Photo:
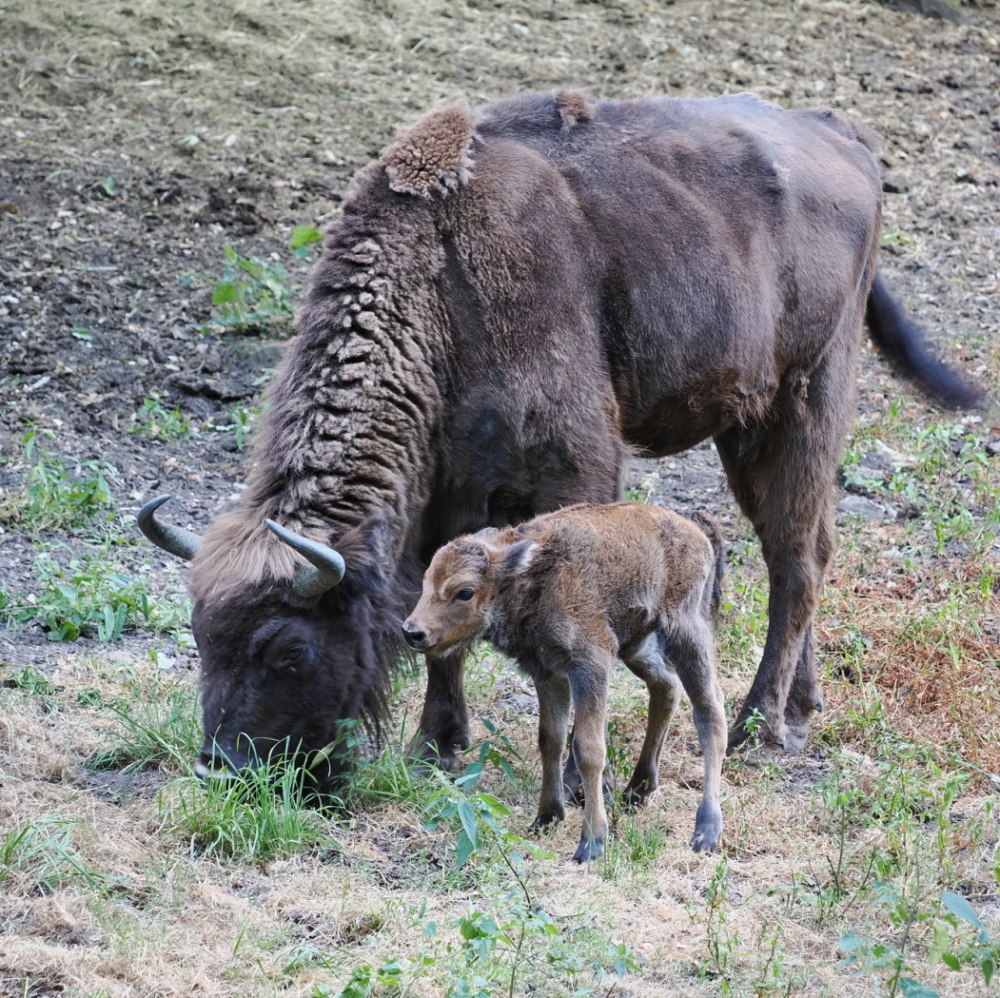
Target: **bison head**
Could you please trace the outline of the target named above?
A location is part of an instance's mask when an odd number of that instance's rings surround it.
[[[229,775],[278,757],[297,756],[310,767],[319,785],[329,788],[348,765],[350,722],[359,718],[377,722],[383,710],[387,668],[399,644],[396,630],[400,614],[387,611],[383,557],[388,545],[388,525],[377,516],[343,533],[336,550],[267,521],[267,529],[310,563],[299,566],[292,579],[268,577],[222,589],[218,595],[197,595],[191,624],[201,660],[202,705],[206,740],[196,770],[203,777]],[[143,506],[138,518],[140,529],[155,544],[180,557],[193,558],[200,542],[199,536],[156,520],[155,511],[168,497],[161,497]]]
[[[506,536],[508,532],[489,528],[476,534],[460,537],[440,549],[435,555],[424,576],[420,600],[408,619],[402,625],[403,636],[411,648],[427,653],[440,654],[469,645],[487,632],[491,626],[497,601],[504,586],[527,568],[538,545],[533,540],[515,540]]]

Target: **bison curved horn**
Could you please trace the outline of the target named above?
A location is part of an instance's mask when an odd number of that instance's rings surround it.
[[[147,502],[137,514],[137,525],[146,538],[159,547],[176,556],[186,560],[192,559],[201,541],[200,536],[183,528],[156,520],[155,511],[170,499],[170,495],[162,495]]]
[[[269,519],[265,521],[269,529],[282,541],[304,556],[315,568],[309,569],[301,567],[296,572],[292,582],[295,591],[304,597],[317,597],[341,582],[346,570],[344,559],[337,551],[321,543],[301,536]]]

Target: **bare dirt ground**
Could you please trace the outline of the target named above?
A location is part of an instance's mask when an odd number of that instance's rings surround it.
[[[418,113],[454,99],[481,103],[518,90],[576,86],[603,98],[665,93],[692,97],[749,90],[785,105],[827,105],[857,114],[883,136],[886,197],[882,271],[940,353],[984,386],[994,385],[1000,345],[1000,11],[990,4],[962,7],[957,21],[901,13],[861,0],[739,3],[537,0],[348,0],[75,2],[0,0],[0,586],[14,594],[33,590],[40,544],[78,553],[80,532],[29,530],[17,515],[31,464],[25,434],[65,464],[111,463],[118,559],[162,594],[183,583],[183,569],[135,540],[129,516],[152,494],[171,492],[173,520],[198,531],[241,487],[248,463],[242,436],[287,332],[280,320],[244,331],[226,325],[211,298],[227,267],[224,247],[287,269],[282,283],[292,305],[311,261],[288,251],[293,229],[333,222],[349,178]],[[21,954],[0,965],[0,994],[177,994],[322,993],[323,975],[290,984],[276,971],[226,984],[234,920],[273,917],[286,926],[297,918],[274,879],[259,904],[248,885],[267,878],[244,871],[230,878],[201,875],[190,894],[211,919],[188,930],[225,935],[225,944],[208,944],[203,963],[179,950],[144,976],[137,957],[119,963],[73,956],[105,945],[86,935],[96,916],[78,900],[0,903],[0,949]],[[952,538],[938,546],[927,506],[871,496],[873,503],[866,541],[853,533],[831,581],[843,580],[821,637],[842,643],[852,600],[875,596],[903,557],[960,579],[1000,560],[998,543]],[[721,994],[724,975],[671,974],[704,940],[666,910],[702,902],[708,874],[686,857],[670,859],[651,908],[677,946],[645,945],[657,969],[622,994]],[[747,544],[710,446],[664,462],[636,462],[633,487],[668,506],[715,508],[743,553]],[[0,738],[0,788],[47,786],[82,822],[103,798],[80,764],[90,746],[80,720],[67,758],[53,762],[36,744],[31,765],[13,758],[25,737]],[[73,644],[55,643],[31,624],[0,631],[0,664],[68,674],[89,657],[112,654],[89,631]],[[864,426],[896,406],[915,433],[938,425],[942,414],[910,396],[879,359],[867,353],[858,386]],[[838,957],[820,931],[796,939],[802,986],[781,993],[872,994],[832,968]],[[151,648],[182,673],[195,665],[194,653],[163,635],[128,631],[113,647],[116,661],[148,662]],[[617,938],[642,935],[648,915],[639,895],[624,900],[610,930]],[[964,422],[984,467],[998,452],[988,410]],[[969,535],[996,517],[996,498],[962,489]],[[995,668],[1000,612],[988,583],[978,632]],[[330,871],[311,867],[303,912],[328,905],[319,883]],[[752,856],[757,827],[744,800],[739,858]],[[993,765],[997,720],[987,712],[979,765]],[[818,755],[789,776],[792,786],[828,772]],[[387,853],[359,834],[355,849],[375,862]],[[732,993],[764,994],[748,977]],[[134,849],[156,837],[151,817]],[[905,542],[896,518],[917,521]],[[987,994],[963,977],[963,995]],[[186,428],[176,439],[157,420]]]
[[[767,4],[423,3],[313,4],[3,4],[3,108],[0,169],[0,452],[7,462],[0,485],[17,486],[25,432],[34,427],[54,431],[51,450],[113,463],[124,486],[119,511],[126,512],[159,489],[175,494],[172,510],[199,529],[241,483],[246,463],[234,444],[232,408],[257,406],[261,383],[281,348],[258,336],[219,335],[210,295],[224,268],[223,247],[292,267],[288,287],[303,284],[309,265],[291,258],[286,245],[295,225],[327,225],[352,174],[419,112],[454,98],[482,102],[514,90],[574,84],[606,97],[662,93],[700,95],[748,89],[786,104],[825,104],[857,113],[885,137],[886,196],[884,269],[896,294],[913,310],[941,352],[983,381],[1000,307],[997,243],[1000,236],[1000,105],[996,9],[964,8],[962,24],[887,11],[867,3]],[[726,494],[710,453],[655,470],[672,502],[701,503],[704,486]],[[148,440],[140,410],[151,397],[214,430],[177,443]],[[877,360],[869,359],[861,383],[861,409],[902,392]],[[13,528],[5,538],[2,568],[14,582],[30,549]]]

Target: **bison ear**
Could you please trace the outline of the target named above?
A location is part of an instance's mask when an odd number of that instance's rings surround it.
[[[520,575],[529,568],[540,546],[535,540],[527,539],[513,544],[504,552],[501,570],[504,575]]]
[[[344,533],[337,542],[337,549],[344,558],[347,568],[343,585],[351,592],[372,592],[385,586],[392,552],[392,537],[390,525],[384,516],[376,515],[368,518]]]

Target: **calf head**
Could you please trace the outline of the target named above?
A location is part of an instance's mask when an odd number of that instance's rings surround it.
[[[490,627],[498,601],[506,587],[529,566],[539,545],[531,539],[519,540],[494,529],[458,538],[436,552],[424,576],[420,601],[402,626],[404,638],[411,648],[426,653],[438,655],[469,645],[482,636]]]

